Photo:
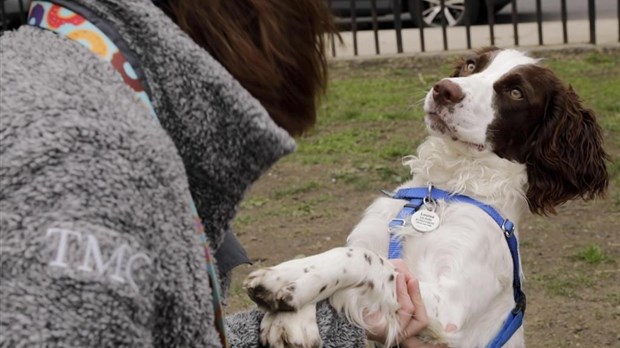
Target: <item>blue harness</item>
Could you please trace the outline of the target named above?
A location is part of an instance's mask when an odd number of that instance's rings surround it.
[[[466,195],[454,194],[435,188],[432,185],[428,187],[410,188],[401,189],[394,193],[387,193],[391,198],[404,200],[408,201],[395,217],[389,222],[390,240],[388,255],[390,259],[400,258],[402,253],[402,237],[393,232],[405,226],[411,216],[422,206],[429,203],[433,204],[438,200],[471,204],[478,207],[488,214],[498,225],[503,232],[512,257],[513,267],[513,294],[516,305],[509,313],[500,330],[487,346],[487,348],[498,348],[503,346],[519,328],[522,324],[526,306],[526,297],[521,288],[519,253],[518,248],[518,241],[514,233],[515,227],[511,221],[503,218],[492,206],[480,202]]]

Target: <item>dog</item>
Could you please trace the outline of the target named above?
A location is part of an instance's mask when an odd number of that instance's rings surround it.
[[[517,50],[488,47],[458,60],[452,75],[437,82],[424,99],[425,123],[430,135],[419,147],[416,156],[407,156],[403,162],[411,168],[412,178],[392,193],[373,202],[347,239],[348,246],[252,272],[243,283],[249,295],[266,312],[261,325],[262,343],[270,346],[319,347],[321,342],[316,324],[315,303],[326,299],[356,325],[368,330],[363,314],[380,311],[389,327],[387,346],[397,343],[398,331],[395,268],[386,257],[396,249],[396,255],[405,261],[411,273],[419,279],[422,298],[429,318],[429,325],[419,336],[422,340],[454,347],[525,347],[522,322],[526,298],[520,288],[521,277],[516,225],[530,214],[551,215],[557,206],[575,198],[591,199],[605,195],[608,182],[607,155],[603,147],[601,130],[592,111],[584,108],[577,94],[537,59]]]

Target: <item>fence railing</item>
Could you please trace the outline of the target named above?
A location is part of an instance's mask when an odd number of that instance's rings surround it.
[[[25,23],[29,4],[31,0],[0,0],[0,33],[6,30],[13,29],[20,25]]]
[[[326,0],[338,18],[344,47],[335,42],[331,46],[332,56],[350,56],[463,49],[488,45],[511,46],[536,46],[579,43],[620,43],[620,0],[572,0],[545,0],[543,5],[543,0],[462,0]],[[523,5],[529,6],[527,13],[519,12]],[[603,16],[597,10],[597,5],[602,5]],[[457,14],[461,16],[457,22],[454,18]],[[434,15],[434,22],[428,19]],[[603,27],[598,33],[596,27]],[[481,19],[475,23],[472,19]]]
[[[620,42],[620,0],[567,0],[544,0],[545,9],[541,0],[332,0],[325,0],[338,18],[344,45],[332,40],[331,49],[332,56],[347,56],[372,55],[464,49],[488,45],[509,46],[535,46],[576,43],[601,43]],[[25,23],[29,0],[0,0],[0,34]],[[528,11],[529,17],[534,12],[534,18],[524,19],[523,13],[518,11],[523,5],[533,5]],[[584,13],[580,18],[569,18],[570,5]],[[560,13],[549,20],[543,15],[551,11]],[[597,4],[604,12],[603,19],[597,11]],[[504,8],[501,14],[496,13],[500,8]],[[473,19],[483,18],[476,23]]]

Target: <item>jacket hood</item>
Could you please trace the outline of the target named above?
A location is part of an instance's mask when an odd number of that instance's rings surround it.
[[[70,3],[83,6],[110,22],[121,35],[136,56],[144,73],[154,107],[161,124],[173,140],[184,163],[191,192],[212,247],[217,250],[229,229],[229,224],[244,193],[257,178],[280,158],[295,149],[295,142],[289,134],[273,122],[264,108],[205,50],[199,46],[150,0],[77,0]]]

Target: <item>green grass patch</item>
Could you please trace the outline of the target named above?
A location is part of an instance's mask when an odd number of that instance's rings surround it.
[[[248,297],[245,289],[243,288],[242,283],[238,282],[232,282],[230,289],[230,300],[240,303],[236,304],[242,308],[249,308],[254,305],[254,302]]]
[[[608,294],[607,297],[607,301],[613,306],[620,306],[620,292],[615,292],[617,293]]]
[[[559,296],[573,298],[577,297],[579,290],[593,286],[595,283],[595,278],[589,275],[576,272],[562,272],[558,271],[551,274],[545,274],[533,277],[533,280],[541,285],[545,290],[547,294],[554,296]]]
[[[598,112],[599,120],[604,130],[616,133],[620,132],[620,77],[620,55],[591,53],[586,55],[584,59],[576,59],[569,57],[547,61],[547,64],[562,78],[573,87],[583,100],[586,106],[593,109]],[[612,139],[617,147],[618,139]]]
[[[346,167],[342,168],[338,168],[330,172],[331,179],[333,183],[340,184],[346,184],[353,187],[356,191],[363,191],[372,190],[372,175],[369,175],[369,173],[363,169],[352,167]]]
[[[578,260],[585,261],[586,263],[596,265],[608,260],[605,252],[602,248],[597,245],[589,245],[581,250],[573,256]]]
[[[259,208],[265,205],[270,201],[269,198],[265,197],[257,196],[252,196],[254,197],[250,197],[242,202],[241,205],[242,208]]]
[[[422,115],[420,106],[425,95],[435,80],[421,81],[411,74],[399,73],[398,69],[388,69],[368,76],[351,76],[347,78],[336,78],[331,80],[328,95],[323,105],[319,119],[320,125],[327,125],[333,122],[350,121],[377,121],[421,119]]]
[[[279,217],[308,218],[315,219],[313,218],[328,217],[333,216],[334,212],[323,209],[322,205],[327,202],[331,202],[334,198],[323,191],[317,195],[316,195],[311,198],[301,200],[293,199],[295,200],[278,201],[268,207],[264,213],[265,216]]]
[[[368,153],[373,152],[374,148],[372,144],[376,142],[379,135],[376,129],[358,128],[345,128],[345,129],[320,136],[316,136],[304,139],[305,141],[300,144],[299,151],[299,155],[308,155],[312,154],[319,155],[336,155],[340,156],[352,153]]]
[[[313,192],[321,188],[321,184],[316,181],[312,180],[311,181],[303,182],[276,190],[270,194],[270,197],[277,200],[288,197],[295,197],[305,193]]]
[[[235,218],[234,223],[237,228],[249,226],[252,222],[253,220],[252,216],[249,215],[244,212],[240,212]]]

